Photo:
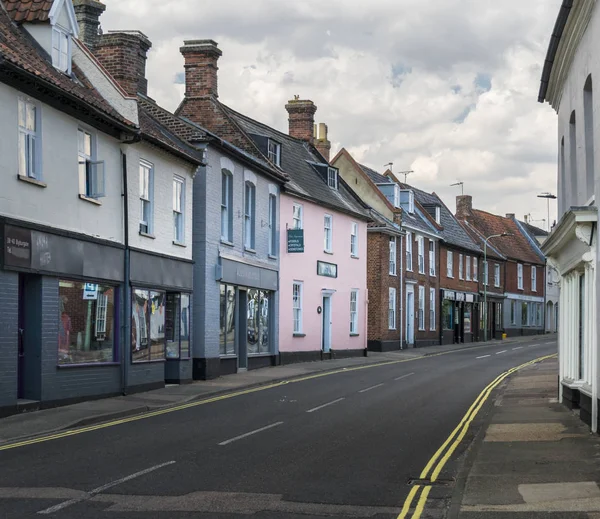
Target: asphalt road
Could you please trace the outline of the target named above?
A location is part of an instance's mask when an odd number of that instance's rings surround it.
[[[60,519],[100,518],[151,519],[240,519],[248,516],[255,519],[396,518],[411,487],[410,478],[416,478],[486,385],[505,370],[556,351],[556,342],[547,337],[537,337],[526,343],[488,346],[419,359],[414,361],[341,373],[289,384],[167,414],[86,433],[0,452],[0,519],[50,516]],[[461,454],[460,448],[441,475],[441,480],[452,480]]]

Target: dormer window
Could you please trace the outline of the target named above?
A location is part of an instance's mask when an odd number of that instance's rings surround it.
[[[269,139],[268,144],[268,157],[270,161],[274,164],[279,167],[281,166],[281,144],[275,141]]]
[[[436,206],[435,209],[435,219],[437,224],[441,224],[441,210],[440,206]]]
[[[407,211],[409,214],[413,214],[415,212],[414,199],[414,192],[411,190],[401,190],[400,193],[401,206],[403,210]]]
[[[52,28],[52,63],[55,68],[69,75],[71,71],[71,36],[68,32],[57,26]]]
[[[328,170],[328,186],[333,189],[337,190],[338,188],[338,170],[334,168],[329,167]]]

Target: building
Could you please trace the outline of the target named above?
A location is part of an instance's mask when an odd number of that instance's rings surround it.
[[[322,153],[327,154],[329,147],[326,137],[317,140],[314,135],[314,115],[317,107],[310,101],[292,100],[287,106],[290,122],[289,134],[283,133],[233,110],[218,100],[217,65],[221,52],[213,40],[186,41],[181,51],[185,58],[186,78],[186,95],[176,113],[197,123],[260,160],[279,175],[278,182],[290,178],[282,187],[277,210],[279,228],[269,228],[267,214],[261,218],[257,233],[265,236],[260,252],[254,249],[253,235],[247,229],[237,235],[243,242],[243,251],[236,261],[255,267],[253,275],[238,279],[239,290],[246,291],[244,284],[260,283],[256,288],[262,293],[267,290],[273,293],[274,312],[279,314],[278,325],[273,332],[279,349],[260,350],[255,355],[254,367],[289,362],[365,354],[367,301],[366,272],[366,228],[369,217],[362,203],[339,177],[337,169],[331,168]],[[245,187],[244,227],[252,217],[248,210],[259,193],[251,190],[258,173],[245,168],[240,174]],[[272,181],[261,183],[264,201],[279,193],[280,186]],[[276,272],[279,265],[278,285],[263,286],[271,271]],[[252,342],[256,328],[244,327],[238,333]],[[222,243],[221,247],[230,256],[229,243]],[[248,299],[248,321],[254,311]],[[218,358],[217,351],[212,349],[205,354]],[[305,231],[310,231],[311,240],[304,239]],[[236,263],[236,272],[244,272]],[[269,212],[265,203],[263,212]]]
[[[401,227],[401,208],[394,205],[394,196],[388,198],[376,184],[382,175],[364,165],[358,164],[344,147],[330,163],[338,169],[341,177],[369,207],[372,220],[367,227],[367,286],[369,295],[368,314],[368,350],[373,351],[389,351],[402,349],[404,345],[403,320],[403,238],[405,234]]]
[[[558,328],[559,350],[559,400],[571,408],[580,409],[580,417],[595,433],[598,429],[598,390],[599,386],[597,320],[598,281],[596,273],[598,240],[597,235],[598,164],[600,164],[598,116],[599,103],[594,91],[594,83],[600,75],[600,62],[597,51],[600,34],[600,9],[594,0],[564,0],[558,14],[545,61],[538,98],[540,102],[547,101],[558,113],[558,223],[542,246],[550,264],[560,276],[560,308]]]
[[[545,259],[538,248],[521,229],[513,215],[503,217],[473,208],[471,195],[457,196],[457,219],[490,257],[482,266],[484,299],[488,299],[487,312],[487,338],[500,338],[502,332],[509,336],[515,336],[539,334],[544,332],[545,276]],[[485,330],[484,325],[486,308],[484,308],[480,325]],[[489,288],[493,285],[494,292]]]

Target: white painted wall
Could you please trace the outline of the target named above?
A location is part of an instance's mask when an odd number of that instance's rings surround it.
[[[130,246],[172,256],[188,259],[192,259],[192,220],[193,178],[196,168],[170,154],[156,147],[142,141],[133,145],[123,146],[123,150],[127,155]],[[139,164],[142,159],[154,165],[153,227],[152,232],[153,238],[141,235],[139,231],[141,208],[139,185]],[[175,175],[185,178],[185,206],[184,219],[185,247],[174,244],[173,197],[173,179]]]
[[[106,185],[106,197],[100,199],[101,206],[79,199],[77,131],[81,124],[77,120],[40,102],[41,117],[42,179],[47,187],[41,187],[18,180],[18,100],[20,92],[0,82],[0,104],[3,113],[0,119],[0,155],[2,162],[2,188],[0,192],[0,214],[7,216],[73,231],[117,242],[123,243],[122,217],[120,147],[118,141],[102,133],[92,130],[97,138],[97,159],[105,161]]]

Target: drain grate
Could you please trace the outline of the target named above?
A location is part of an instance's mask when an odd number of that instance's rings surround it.
[[[448,487],[454,485],[455,481],[454,479],[437,479],[436,481],[432,481],[428,479],[408,478],[408,485],[415,486],[415,485],[426,486],[435,486]]]

